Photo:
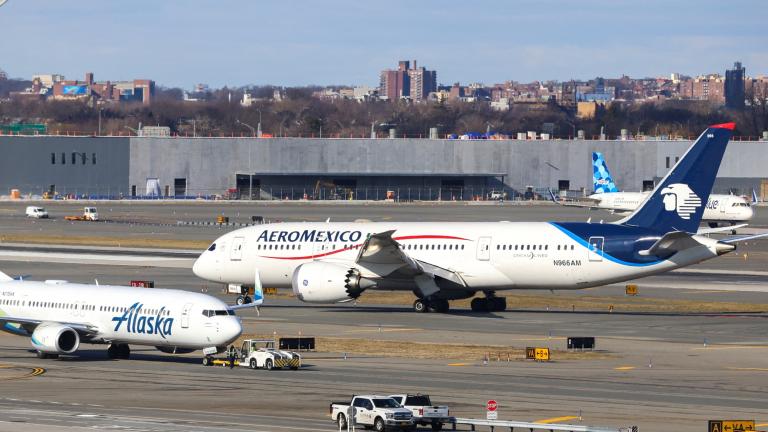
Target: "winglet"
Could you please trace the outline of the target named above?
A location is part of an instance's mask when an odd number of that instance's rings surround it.
[[[728,122],[730,123],[725,123],[713,125],[709,126],[709,128],[723,129],[727,129],[732,131],[736,128],[736,123],[734,122]]]

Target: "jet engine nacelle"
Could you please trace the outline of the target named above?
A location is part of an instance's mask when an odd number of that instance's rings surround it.
[[[375,286],[375,282],[365,278],[361,277],[358,269],[334,263],[318,262],[311,262],[300,265],[294,272],[292,279],[292,289],[296,296],[304,302],[317,303],[333,303],[347,301],[358,298],[365,289]]]
[[[52,323],[44,323],[37,326],[31,336],[31,342],[34,348],[40,352],[48,354],[70,354],[78,349],[80,341],[78,333],[73,329],[64,325]]]

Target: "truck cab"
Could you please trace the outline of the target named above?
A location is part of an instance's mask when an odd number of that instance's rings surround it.
[[[405,408],[412,412],[414,423],[423,426],[430,425],[433,430],[437,431],[441,430],[444,424],[452,422],[454,420],[450,415],[450,409],[446,406],[436,406],[432,404],[429,395],[417,394],[398,394],[389,396]]]
[[[273,339],[249,339],[244,341],[240,349],[239,356],[239,365],[249,367],[253,369],[263,368],[269,370],[286,367],[296,371],[301,365],[301,356],[295,352],[275,349],[275,344]]]
[[[336,402],[332,403],[330,407],[332,419],[336,422],[340,430],[346,430],[349,424],[353,424],[357,426],[371,427],[378,432],[394,428],[402,430],[411,430],[415,427],[410,410],[403,407],[395,400],[388,396],[368,395],[362,396],[354,396],[350,403]]]
[[[96,208],[94,207],[85,207],[84,209],[84,213],[83,215],[86,220],[94,221],[98,221],[99,219],[99,215]]]

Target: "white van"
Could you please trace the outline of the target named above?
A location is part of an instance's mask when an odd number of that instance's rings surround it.
[[[48,218],[49,216],[47,211],[42,207],[32,206],[28,206],[26,209],[26,215],[27,217],[38,218]]]

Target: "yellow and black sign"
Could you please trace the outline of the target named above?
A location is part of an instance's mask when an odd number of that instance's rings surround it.
[[[627,284],[625,288],[626,294],[626,295],[630,296],[634,296],[638,295],[638,286],[635,284]]]
[[[755,420],[710,420],[708,424],[708,432],[750,432],[755,431]]]
[[[533,347],[526,347],[526,359],[540,361],[550,361],[550,352],[549,348]]]
[[[263,293],[266,295],[277,295],[277,288],[275,287],[266,287],[268,288],[263,288]]]
[[[533,360],[535,359],[535,355],[536,349],[535,347],[526,347],[526,359]]]
[[[534,356],[536,361],[549,361],[550,359],[550,352],[549,348],[536,348],[535,351],[535,356]]]

